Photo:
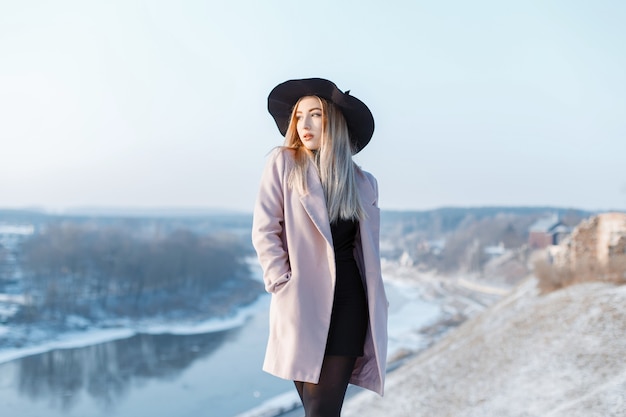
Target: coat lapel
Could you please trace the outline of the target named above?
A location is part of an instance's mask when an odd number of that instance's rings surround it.
[[[361,201],[364,208],[369,214],[372,210],[377,211],[377,198],[376,191],[373,184],[369,180],[363,172],[359,169],[357,172],[357,180],[359,191]]]
[[[307,213],[319,231],[331,246],[332,244],[332,237],[329,218],[324,194],[320,180],[315,168],[312,164],[309,164],[307,172],[307,180],[308,190],[307,194],[301,196],[300,200]]]
[[[317,228],[331,246],[332,244],[332,237],[329,218],[321,182],[314,166],[310,164],[307,171],[308,193],[300,197],[300,200],[307,213]],[[368,179],[363,172],[359,169],[356,176],[361,200],[368,217],[378,213],[376,192],[373,185]]]

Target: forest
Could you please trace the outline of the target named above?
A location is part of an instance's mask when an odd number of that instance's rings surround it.
[[[225,233],[215,234],[195,232],[189,229],[177,229],[172,231],[147,233],[143,230],[130,229],[112,225],[105,226],[74,222],[49,224],[43,231],[34,234],[21,243],[19,261],[23,276],[22,283],[26,304],[17,318],[22,321],[44,320],[49,321],[61,321],[69,315],[98,320],[115,317],[135,318],[159,315],[171,317],[195,314],[219,313],[233,304],[254,299],[262,289],[259,283],[252,280],[246,259],[251,253],[238,237]]]

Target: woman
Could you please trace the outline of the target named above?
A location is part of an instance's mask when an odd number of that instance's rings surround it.
[[[263,272],[266,290],[272,294],[270,309],[270,331],[263,369],[276,376],[294,381],[307,416],[339,416],[348,382],[382,394],[386,367],[387,331],[387,301],[381,275],[379,252],[379,214],[377,183],[374,177],[356,166],[351,157],[367,145],[374,131],[374,118],[366,105],[328,80],[313,78],[287,81],[273,88],[268,98],[268,108],[285,140],[284,145],[273,152],[264,170],[254,211],[252,238]]]

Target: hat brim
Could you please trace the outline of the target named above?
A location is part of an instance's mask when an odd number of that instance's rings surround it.
[[[286,134],[294,106],[301,97],[308,96],[318,96],[335,104],[341,111],[346,121],[355,154],[364,148],[371,140],[374,130],[374,121],[372,113],[364,103],[355,97],[349,94],[349,91],[343,92],[331,81],[319,78],[289,80],[278,85],[271,91],[268,97],[268,109],[282,135]]]

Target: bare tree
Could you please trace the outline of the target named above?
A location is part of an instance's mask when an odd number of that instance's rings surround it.
[[[249,281],[249,271],[244,259],[247,253],[240,241],[233,237],[198,235],[188,230],[177,230],[164,236],[138,237],[121,229],[111,228],[103,229],[69,223],[50,227],[42,233],[34,235],[23,243],[23,266],[25,273],[25,289],[32,308],[36,308],[53,318],[59,318],[69,314],[143,315],[160,313],[174,309],[196,309],[208,300],[213,292],[225,286]]]

